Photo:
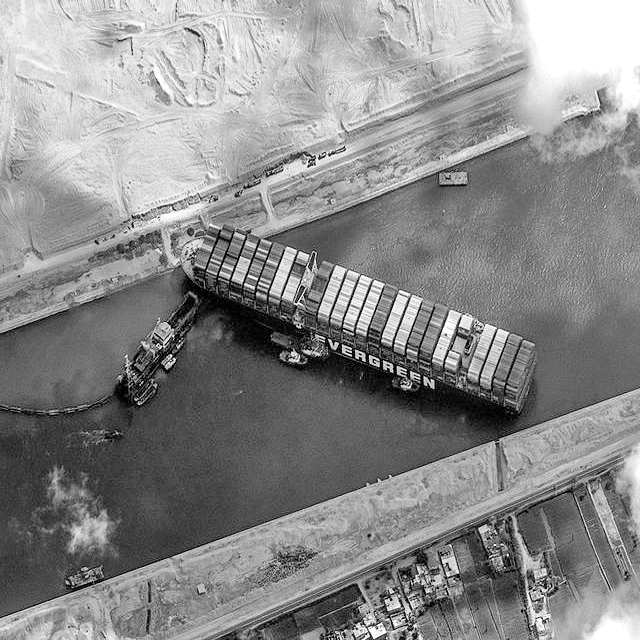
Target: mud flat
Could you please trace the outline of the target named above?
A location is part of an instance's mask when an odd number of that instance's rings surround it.
[[[423,546],[498,512],[525,505],[569,486],[573,478],[626,453],[640,441],[640,390],[636,390],[502,439],[498,444],[490,443],[388,479],[101,583],[0,619],[0,638],[58,637],[64,629],[68,637],[78,637],[81,629],[90,637],[122,638],[143,636],[192,638],[221,636],[228,631],[263,621],[357,579],[358,575],[418,547]],[[196,589],[201,582],[207,591],[199,596]]]

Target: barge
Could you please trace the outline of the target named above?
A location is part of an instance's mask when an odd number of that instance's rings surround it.
[[[161,365],[168,372],[175,363],[175,356],[183,345],[186,334],[193,324],[200,301],[197,295],[189,291],[184,297],[182,302],[174,311],[166,321],[158,319],[153,329],[140,344],[132,360],[126,355],[123,372],[118,376],[115,393],[128,403],[141,406],[156,395],[158,384],[153,375]]]
[[[468,186],[468,173],[465,171],[443,171],[445,172],[440,172],[438,176],[439,186]]]
[[[417,385],[433,390],[438,386],[453,388],[518,413],[522,410],[531,385],[536,359],[535,345],[521,336],[440,304],[325,260],[318,266],[315,252],[308,253],[226,225],[209,225],[206,236],[188,241],[182,248],[181,262],[186,275],[201,289],[295,328],[298,339],[320,346],[319,354],[327,351],[397,376],[400,388],[413,388]]]
[[[76,590],[86,586],[92,585],[104,580],[103,564],[92,568],[86,567],[81,567],[80,570],[73,574],[66,577],[64,581],[66,587],[71,590]]]

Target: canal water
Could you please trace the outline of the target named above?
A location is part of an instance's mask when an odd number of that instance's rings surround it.
[[[535,382],[526,410],[517,419],[456,394],[403,396],[392,390],[387,376],[337,358],[301,371],[282,366],[265,330],[209,302],[191,332],[173,372],[159,375],[159,393],[149,405],[135,410],[116,402],[86,414],[48,418],[0,414],[0,616],[63,593],[64,572],[81,564],[103,563],[108,577],[307,506],[640,386],[640,220],[637,195],[621,172],[621,157],[610,149],[576,160],[545,164],[528,142],[521,142],[465,164],[471,179],[468,188],[438,189],[434,176],[316,223],[283,234],[279,239],[305,249],[318,249],[319,256],[435,299],[536,341],[540,357]],[[111,390],[125,353],[131,353],[158,317],[165,317],[179,301],[186,285],[180,272],[176,272],[0,337],[2,402],[41,407],[87,402]],[[101,430],[116,428],[125,432],[121,442],[100,442]]]

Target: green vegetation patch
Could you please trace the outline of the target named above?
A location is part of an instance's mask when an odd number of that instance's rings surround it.
[[[268,584],[282,580],[307,567],[317,552],[302,545],[297,545],[283,547],[275,551],[273,559],[258,574],[255,580],[259,586],[267,586]]]

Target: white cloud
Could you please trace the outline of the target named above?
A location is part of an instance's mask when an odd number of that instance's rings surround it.
[[[616,109],[624,113],[636,110],[640,104],[640,49],[638,37],[638,25],[640,21],[640,3],[636,0],[572,0],[523,0],[530,39],[530,81],[524,104],[526,113],[535,129],[542,133],[550,133],[560,121],[561,100],[570,93],[608,86]]]
[[[604,611],[595,624],[583,633],[582,640],[640,640],[640,606],[638,590],[633,584],[627,583],[613,593]],[[630,453],[617,477],[616,486],[616,491],[630,500],[631,514],[636,532],[640,535],[640,446]]]
[[[629,499],[631,514],[635,528],[636,534],[640,536],[640,446],[637,446],[627,458],[620,472],[618,473],[616,483],[616,491]]]
[[[637,601],[637,592],[634,596],[625,589],[615,594],[609,603],[603,615],[592,629],[584,633],[583,640],[640,640],[640,606]]]
[[[55,466],[47,477],[47,496],[49,503],[46,507],[38,509],[36,520],[43,522],[53,522],[48,528],[40,527],[40,533],[64,532],[67,551],[73,555],[94,552],[104,553],[113,551],[111,540],[118,523],[109,516],[107,509],[102,507],[101,499],[93,494],[89,487],[89,480],[87,474],[81,474],[79,480],[75,480],[61,467]]]

